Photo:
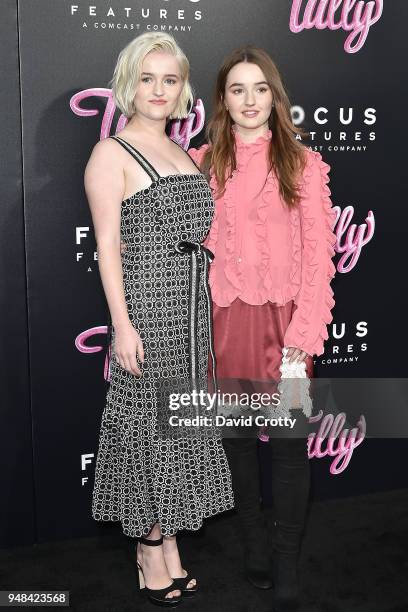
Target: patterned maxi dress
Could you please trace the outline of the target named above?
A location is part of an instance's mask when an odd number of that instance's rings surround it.
[[[121,209],[121,236],[127,246],[122,262],[124,290],[130,320],[141,336],[145,351],[145,360],[141,367],[142,377],[138,378],[121,367],[113,357],[110,363],[110,383],[102,416],[92,501],[92,517],[98,521],[120,521],[125,535],[136,538],[147,534],[155,522],[159,522],[163,535],[172,535],[180,529],[198,530],[205,518],[232,508],[234,503],[229,468],[219,434],[215,430],[205,435],[174,434],[163,426],[171,415],[168,402],[169,393],[199,389],[208,390],[207,381],[208,357],[211,353],[213,384],[217,389],[213,348],[211,314],[211,299],[207,276],[212,254],[200,244],[210,229],[214,205],[206,178],[201,174],[180,174],[161,177],[140,153],[120,137],[112,137],[131,154],[151,178],[152,184],[123,201]],[[110,322],[109,355],[114,354],[115,333]]]

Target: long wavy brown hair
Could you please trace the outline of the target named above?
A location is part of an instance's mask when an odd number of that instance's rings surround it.
[[[201,168],[209,181],[211,171],[215,177],[217,184],[217,198],[224,194],[226,182],[236,168],[235,140],[232,128],[233,124],[231,117],[224,104],[225,89],[228,75],[231,69],[238,63],[247,62],[255,64],[261,69],[272,92],[274,105],[268,121],[273,137],[270,143],[269,152],[269,172],[273,170],[279,182],[279,193],[289,208],[298,205],[300,197],[298,182],[306,164],[305,146],[295,139],[295,134],[305,137],[309,134],[293,124],[290,111],[290,102],[277,67],[271,57],[262,49],[249,45],[234,51],[226,57],[219,71],[216,82],[213,108],[213,112],[207,127],[207,139],[210,146],[203,157]]]

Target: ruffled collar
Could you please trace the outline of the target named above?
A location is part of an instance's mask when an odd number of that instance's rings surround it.
[[[235,125],[233,125],[232,129],[235,139],[236,147],[239,149],[248,149],[257,148],[263,145],[269,144],[270,140],[272,139],[272,132],[270,129],[262,135],[258,137],[255,141],[251,142],[244,142],[241,137]]]

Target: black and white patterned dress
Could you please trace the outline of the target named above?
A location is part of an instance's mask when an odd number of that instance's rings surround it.
[[[142,375],[141,379],[123,369],[113,357],[110,363],[110,384],[102,417],[92,502],[92,517],[99,521],[120,521],[124,533],[131,537],[139,537],[148,533],[155,522],[159,522],[163,535],[172,535],[180,529],[198,530],[205,518],[234,507],[229,468],[219,434],[200,436],[167,434],[160,425],[171,415],[168,406],[168,392],[196,388],[207,390],[208,357],[212,353],[211,302],[207,277],[211,253],[200,244],[209,230],[215,208],[210,189],[203,174],[180,174],[161,177],[140,153],[119,137],[112,137],[134,157],[152,179],[151,185],[123,201],[121,209],[121,237],[126,243],[126,250],[122,258],[124,290],[130,320],[141,336],[145,352],[145,362],[141,365]],[[114,354],[115,333],[111,326],[110,354]],[[216,390],[215,359],[213,355],[213,383]]]

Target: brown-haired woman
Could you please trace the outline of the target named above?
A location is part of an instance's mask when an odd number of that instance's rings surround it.
[[[335,237],[333,233],[334,216],[327,187],[329,166],[323,162],[320,154],[312,151],[298,141],[294,135],[306,135],[292,123],[289,100],[276,64],[264,50],[249,45],[231,53],[222,64],[217,77],[213,115],[208,125],[208,143],[197,149],[190,149],[189,153],[207,176],[216,202],[216,213],[204,245],[216,255],[210,273],[213,308],[214,342],[219,380],[243,380],[243,388],[259,388],[259,382],[279,381],[283,352],[290,362],[304,362],[308,377],[313,376],[313,355],[321,355],[334,301],[330,282],[335,272],[333,261]],[[259,469],[256,438],[224,438],[224,444],[232,474],[236,508],[240,518],[246,554],[246,575],[259,589],[274,586],[274,599],[276,610],[298,603],[297,561],[308,502],[310,475],[305,437],[283,437],[270,439],[272,461],[272,487],[274,503],[273,576],[271,581],[268,535],[260,505]]]

